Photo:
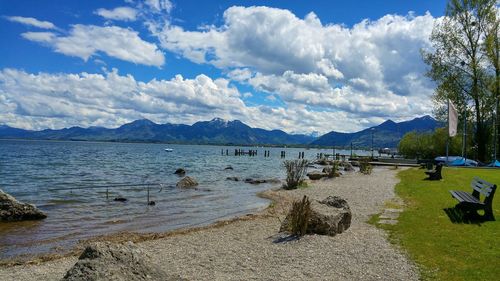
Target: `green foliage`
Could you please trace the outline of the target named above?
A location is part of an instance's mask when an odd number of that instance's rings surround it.
[[[447,128],[439,128],[431,133],[425,133],[411,132],[404,135],[398,146],[399,153],[407,158],[432,159],[438,156],[446,155]],[[456,137],[450,138],[449,155],[461,155],[462,139],[458,136]],[[472,145],[469,141],[468,147],[468,151],[472,152]]]
[[[461,114],[461,122],[474,121],[474,141],[477,146],[477,158],[483,162],[487,157],[487,145],[492,140],[488,136],[488,126],[491,126],[491,120],[496,97],[498,97],[498,93],[492,94],[490,81],[498,78],[498,71],[495,79],[495,69],[497,69],[488,58],[488,53],[492,53],[491,48],[496,48],[497,53],[499,45],[491,44],[491,40],[498,40],[497,34],[491,39],[490,33],[498,31],[493,27],[498,25],[496,0],[480,0],[476,1],[464,0],[450,0],[447,7],[446,14],[442,21],[438,21],[434,27],[430,40],[432,44],[431,52],[423,51],[423,59],[431,67],[426,75],[436,82],[437,86],[434,95],[434,99],[437,111],[443,118],[446,113],[446,104],[449,99],[454,103]]]
[[[330,169],[328,169],[328,178],[332,178],[338,175],[338,174],[340,163],[341,162],[336,160],[331,163],[332,164]]]
[[[307,196],[304,196],[302,200],[296,201],[292,204],[292,208],[290,212],[289,221],[289,231],[295,235],[302,236],[306,234],[308,225],[308,222],[311,215],[311,211],[310,202]]]
[[[464,223],[453,223],[443,209],[453,208],[457,202],[449,194],[448,190],[463,190],[471,193],[470,181],[476,176],[495,184],[500,184],[500,173],[496,170],[453,168],[443,167],[444,180],[438,181],[425,181],[422,170],[416,169],[403,170],[397,176],[402,180],[396,187],[396,192],[405,202],[405,210],[400,214],[397,225],[378,225],[389,231],[391,241],[400,245],[419,266],[423,280],[498,280],[498,258],[500,246],[498,236],[500,229],[498,221],[479,222],[470,224]],[[500,216],[500,196],[495,196],[493,200],[493,211],[497,221]]]
[[[367,175],[371,174],[372,170],[372,166],[369,162],[369,158],[360,158],[359,161],[360,172],[366,175]]]
[[[286,172],[286,183],[283,188],[288,190],[292,189],[296,189],[300,185],[301,185],[304,180],[307,170],[307,166],[310,161],[303,159],[297,160],[287,160],[282,163],[285,168]]]

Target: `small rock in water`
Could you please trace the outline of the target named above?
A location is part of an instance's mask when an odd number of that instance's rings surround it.
[[[227,167],[223,169],[225,170],[233,170],[233,167],[231,166],[227,166]]]
[[[125,198],[121,197],[118,197],[114,198],[114,201],[122,202],[126,202],[128,200]]]
[[[183,178],[176,184],[176,187],[181,188],[190,188],[194,187],[198,185],[198,183],[195,179],[188,176],[187,176]]]
[[[226,180],[237,181],[239,181],[239,178],[237,177],[227,177]]]
[[[181,175],[179,176],[185,175],[186,171],[184,169],[180,168],[179,168],[173,173],[179,175]]]
[[[12,221],[35,220],[43,219],[47,217],[47,215],[40,211],[33,205],[19,202],[15,198],[8,194],[4,192],[0,189],[0,221]]]
[[[246,178],[248,179],[245,179],[245,183],[253,184],[257,184],[266,183],[267,181],[263,179],[263,180],[254,179],[250,178]]]

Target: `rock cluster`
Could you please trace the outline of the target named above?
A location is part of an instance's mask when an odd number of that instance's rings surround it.
[[[306,234],[314,234],[334,236],[343,232],[350,227],[352,216],[349,206],[345,200],[336,196],[330,196],[321,201],[317,201],[315,200],[311,201],[311,213],[308,221]],[[291,214],[289,213],[281,225],[280,232],[288,231]]]
[[[8,194],[4,192],[0,189],[0,221],[14,221],[33,220],[37,220],[46,218],[47,216],[33,205],[19,202],[15,198]]]
[[[131,280],[135,281],[144,280],[180,280],[169,275],[160,268],[146,261],[146,255],[131,242],[125,245],[115,244],[103,242],[98,242],[91,245],[87,246],[79,258],[78,262],[71,268],[67,272],[62,280],[73,281],[124,280]]]

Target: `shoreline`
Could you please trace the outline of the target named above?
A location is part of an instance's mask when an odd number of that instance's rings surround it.
[[[309,280],[324,280],[326,276],[336,276],[332,279],[345,280],[379,278],[397,280],[418,280],[418,272],[415,266],[399,248],[389,242],[386,232],[367,223],[371,215],[378,213],[385,203],[395,197],[394,186],[399,181],[396,177],[396,172],[388,169],[375,169],[372,175],[367,176],[356,173],[350,173],[334,179],[314,181],[306,188],[289,191],[279,190],[267,190],[257,195],[271,200],[270,206],[256,213],[221,221],[205,226],[151,234],[124,233],[96,238],[92,241],[105,241],[118,242],[133,241],[151,257],[150,262],[155,263],[170,273],[191,280],[201,280],[212,279],[221,280],[248,279],[267,280],[272,279]],[[313,199],[321,199],[327,195],[338,195],[347,200],[353,213],[353,220],[350,228],[345,232],[334,237],[314,235],[307,235],[293,242],[276,243],[274,238],[278,233],[281,218],[288,209],[290,203],[305,194]],[[64,274],[76,261],[79,252],[75,250],[73,254],[63,257],[54,257],[20,265],[0,265],[0,280],[13,280],[20,277],[16,273],[22,272],[22,280],[60,279]]]
[[[274,208],[277,202],[275,194],[271,193],[274,190],[279,190],[279,187],[275,186],[267,190],[255,193],[257,197],[270,200],[268,206],[254,213],[249,213],[244,215],[226,218],[212,222],[206,225],[187,227],[161,232],[142,233],[125,231],[97,236],[80,241],[72,247],[61,252],[53,251],[55,252],[35,255],[22,255],[11,258],[0,259],[0,269],[16,266],[35,265],[64,258],[73,257],[77,257],[83,250],[86,244],[94,242],[106,242],[119,243],[130,242],[137,243],[160,239],[202,231],[213,228],[220,228],[236,222],[252,220],[268,216],[270,215],[270,209]]]

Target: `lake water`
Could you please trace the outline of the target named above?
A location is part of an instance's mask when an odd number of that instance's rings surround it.
[[[162,232],[175,229],[205,225],[222,219],[256,212],[266,207],[269,202],[256,196],[257,192],[274,187],[269,184],[254,185],[226,180],[227,177],[263,179],[285,179],[280,151],[285,150],[288,159],[295,159],[302,150],[306,159],[315,159],[318,153],[332,153],[332,150],[293,148],[250,148],[258,151],[258,156],[221,156],[221,149],[234,154],[235,147],[130,143],[66,142],[46,141],[0,140],[0,188],[23,202],[34,204],[47,214],[48,218],[40,221],[30,222],[0,223],[0,258],[9,258],[23,255],[44,254],[71,247],[77,242],[95,236],[125,231],[136,232]],[[184,168],[189,176],[194,177],[199,183],[198,190],[176,188],[175,184],[180,178],[172,173],[178,168]],[[155,206],[147,206],[147,187],[143,184],[150,184],[150,199],[156,202]],[[133,186],[110,187],[107,201],[105,186],[126,184]],[[128,202],[114,202],[114,197],[126,197]],[[270,157],[264,158],[264,150],[270,150]],[[347,154],[351,152],[337,149],[336,153]],[[174,152],[166,152],[164,148],[172,148]],[[223,170],[228,166],[232,166],[234,170]],[[367,154],[361,151],[354,151],[359,155]]]

